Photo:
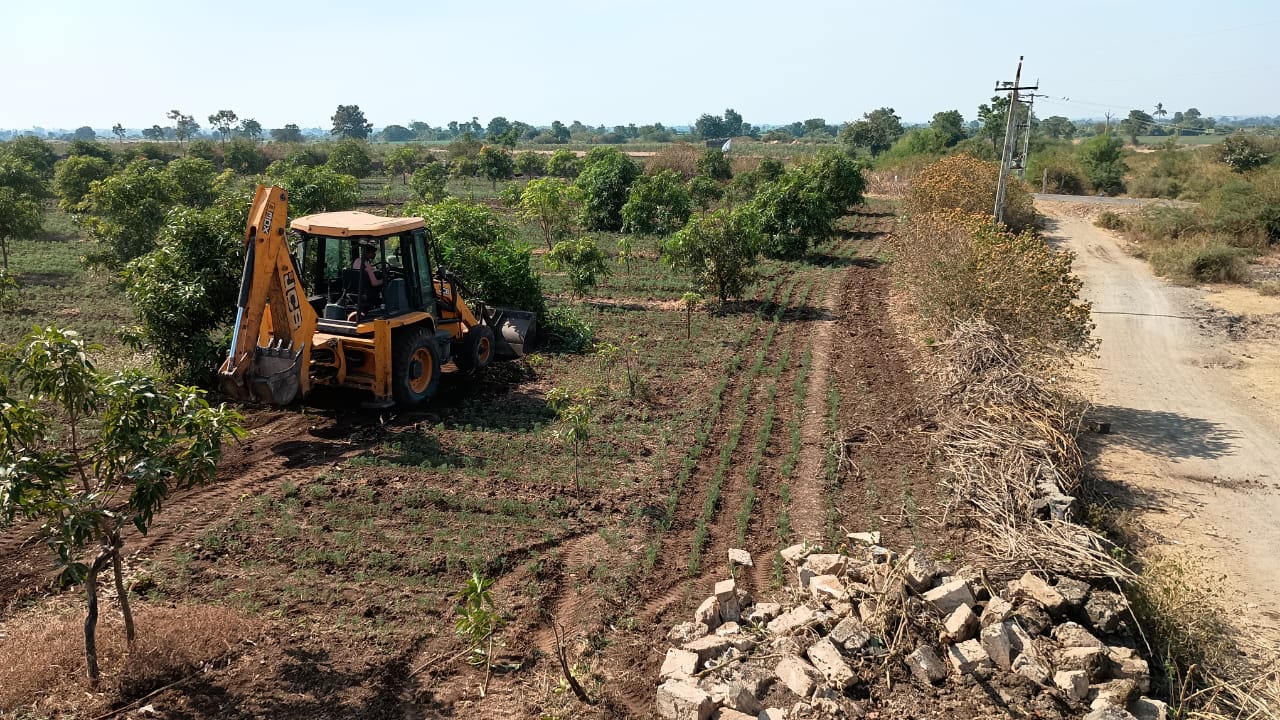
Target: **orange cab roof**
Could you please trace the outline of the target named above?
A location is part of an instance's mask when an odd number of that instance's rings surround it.
[[[313,214],[297,218],[292,221],[291,228],[306,233],[331,237],[388,236],[425,227],[424,219],[420,217],[384,217],[358,211],[342,211]]]

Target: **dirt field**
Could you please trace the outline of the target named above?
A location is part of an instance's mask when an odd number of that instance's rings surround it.
[[[1239,289],[1204,290],[1172,286],[1152,276],[1148,264],[1127,254],[1115,237],[1093,226],[1089,220],[1043,200],[1037,205],[1054,219],[1053,234],[1078,255],[1075,268],[1085,283],[1083,295],[1092,302],[1102,351],[1086,374],[1097,419],[1111,422],[1112,434],[1096,436],[1096,468],[1119,506],[1135,510],[1152,549],[1188,552],[1213,574],[1203,580],[1223,586],[1234,615],[1249,635],[1262,638],[1280,654],[1280,567],[1280,528],[1274,521],[1280,510],[1280,438],[1276,423],[1280,402],[1275,381],[1280,348],[1275,331],[1280,322],[1273,300]]]
[[[159,671],[127,671],[120,657],[106,656],[104,693],[85,697],[79,674],[26,677],[44,689],[40,712],[100,713],[123,698],[145,703],[166,717],[431,717],[470,714],[482,717],[649,717],[667,629],[684,619],[726,571],[726,549],[744,546],[758,558],[754,572],[738,581],[763,600],[780,584],[776,549],[802,538],[831,544],[853,530],[881,530],[889,543],[955,559],[963,543],[935,525],[940,499],[920,414],[911,345],[899,338],[889,311],[890,275],[882,254],[892,208],[874,204],[841,222],[842,234],[804,263],[766,263],[754,297],[719,314],[695,316],[693,341],[684,341],[684,313],[670,303],[616,281],[588,306],[614,326],[601,339],[619,342],[634,337],[644,349],[642,393],[628,398],[592,356],[551,356],[490,371],[477,384],[446,376],[441,395],[419,412],[385,418],[342,409],[338,398],[320,398],[303,411],[249,411],[250,438],[227,453],[218,482],[173,499],[150,537],[127,537],[126,552],[141,632],[176,632],[160,610],[188,603],[226,607],[246,619],[208,628],[220,650]],[[47,596],[51,560],[29,526],[0,536],[0,647],[31,648],[34,628],[62,627],[74,638],[80,611],[76,596]],[[472,570],[496,579],[494,603],[506,620],[493,649],[493,676],[466,663],[467,648],[454,631],[456,597]],[[611,400],[598,409],[592,439],[580,458],[558,439],[544,394],[565,383],[604,388]],[[598,705],[585,706],[567,692],[556,660],[555,626],[566,631],[569,663]],[[919,702],[905,685],[882,701],[883,717],[914,716]],[[976,709],[990,702],[976,691],[943,702]],[[853,469],[836,467],[837,443],[845,443]],[[108,597],[104,634],[113,633],[114,602]]]

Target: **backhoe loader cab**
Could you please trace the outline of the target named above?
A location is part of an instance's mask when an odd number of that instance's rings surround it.
[[[494,360],[521,357],[533,339],[537,316],[528,312],[466,304],[467,289],[458,277],[438,266],[438,257],[423,218],[385,218],[361,212],[330,212],[296,218],[287,236],[283,229],[287,196],[282,188],[258,188],[246,233],[246,263],[231,351],[219,374],[223,389],[235,397],[284,405],[306,395],[315,384],[362,389],[372,394],[372,405],[413,404],[429,399],[439,384],[442,366],[452,360],[460,371],[481,369]]]

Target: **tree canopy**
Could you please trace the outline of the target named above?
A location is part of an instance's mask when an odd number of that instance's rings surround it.
[[[358,105],[339,105],[331,119],[333,125],[330,135],[353,139],[367,139],[372,129],[372,124],[367,121],[365,115]]]

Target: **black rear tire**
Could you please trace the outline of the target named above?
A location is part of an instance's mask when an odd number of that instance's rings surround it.
[[[454,359],[458,369],[464,371],[481,370],[488,366],[493,360],[496,350],[496,344],[493,329],[482,322],[469,330],[461,343],[461,347]]]
[[[434,395],[440,383],[441,371],[440,353],[433,334],[428,327],[417,327],[393,339],[392,378],[393,395],[398,405],[409,406],[424,402]]]

